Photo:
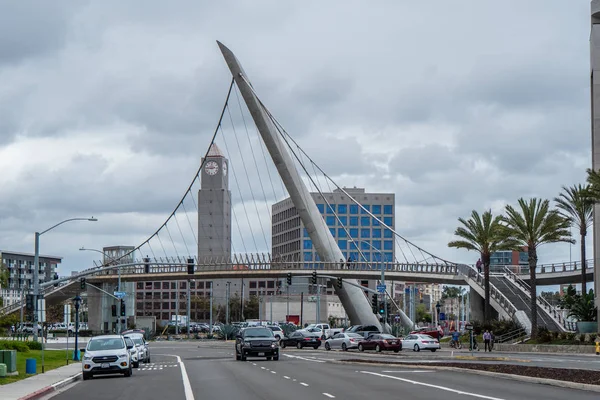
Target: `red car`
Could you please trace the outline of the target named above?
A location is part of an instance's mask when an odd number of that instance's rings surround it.
[[[439,340],[443,337],[443,331],[440,330],[434,327],[424,327],[410,332],[410,334],[419,334],[428,335]]]
[[[374,349],[378,352],[384,351],[391,351],[398,352],[402,350],[402,343],[400,339],[393,336],[389,334],[373,334],[364,340],[360,341],[358,345],[359,351],[370,350]]]

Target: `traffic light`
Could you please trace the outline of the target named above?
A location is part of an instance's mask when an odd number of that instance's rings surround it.
[[[287,273],[287,285],[292,285],[292,275],[291,273]]]
[[[187,272],[189,275],[193,275],[194,273],[194,259],[192,258],[188,258],[187,263]]]
[[[377,294],[373,294],[371,299],[372,309],[373,313],[377,313],[378,305],[378,296]]]
[[[83,291],[86,287],[86,278],[83,278],[83,276],[80,280],[80,287]]]
[[[144,265],[144,271],[147,275],[150,271],[150,267],[149,262],[150,262],[150,258],[147,257],[143,259]]]
[[[420,303],[421,303],[425,302],[423,300],[423,293],[421,292],[419,292]]]
[[[312,272],[311,283],[313,284],[317,284],[317,272],[315,271]]]
[[[34,311],[34,295],[30,294],[27,294],[26,297],[26,312],[29,313],[30,313]]]
[[[383,302],[382,301],[379,305],[379,313],[383,315],[384,313],[385,315],[385,303]]]
[[[125,304],[123,300],[121,300],[120,307],[120,315],[122,316],[126,316],[126,311]]]
[[[58,280],[59,278],[59,277],[58,273],[55,272],[53,276],[53,280]],[[53,285],[54,287],[58,287],[58,283],[54,283]]]
[[[117,306],[113,304],[111,307],[111,312],[112,310],[111,315],[114,317],[118,316],[117,315]]]
[[[337,277],[337,286],[340,290],[342,288],[343,284],[343,282],[342,277]]]

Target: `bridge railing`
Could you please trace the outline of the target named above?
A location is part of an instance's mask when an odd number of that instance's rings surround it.
[[[545,298],[541,296],[537,296],[538,303],[542,310],[560,326],[566,329],[565,320],[565,314],[563,310],[550,304]],[[531,299],[531,288],[529,284],[528,284],[517,275],[513,273],[510,269],[506,268],[505,271],[505,276],[518,287]]]
[[[581,271],[582,262],[578,261],[574,261],[572,262],[541,264],[536,266],[536,274],[560,273],[569,272]],[[503,273],[507,268],[513,273],[519,275],[529,275],[529,266],[525,264],[523,265],[490,265],[490,273]],[[586,261],[586,268],[593,272],[594,266],[593,258]]]
[[[12,304],[4,306],[0,308],[0,316],[2,315],[9,314],[21,308],[22,304],[21,300],[16,302],[13,302]],[[55,290],[59,290],[60,288],[61,287],[65,285],[65,283],[60,283],[57,287],[51,286],[43,288],[40,289],[40,294],[44,296],[49,293],[54,291]]]
[[[513,303],[501,292],[490,282],[489,284],[490,288],[490,297],[494,299],[505,311],[511,319],[514,319],[517,310]],[[474,267],[465,264],[461,264],[457,266],[457,272],[468,278],[472,281],[476,283],[479,287],[485,290],[485,284],[484,277],[482,273],[478,273]]]

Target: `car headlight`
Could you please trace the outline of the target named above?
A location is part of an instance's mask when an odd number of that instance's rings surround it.
[[[83,360],[88,361],[92,359],[93,357],[88,355],[84,355]]]
[[[271,345],[272,348],[276,348],[278,346],[277,343],[278,342],[272,342]]]
[[[245,346],[251,346],[251,343],[247,341],[244,341],[243,344]]]
[[[126,358],[128,356],[125,352],[125,354],[119,354],[118,357],[121,358]]]

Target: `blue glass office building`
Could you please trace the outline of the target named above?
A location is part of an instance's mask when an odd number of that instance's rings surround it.
[[[341,191],[337,189],[329,193],[311,193],[314,200],[333,236],[336,240],[346,260],[351,259],[357,261],[378,262],[395,260],[395,250],[393,233],[384,227],[375,219],[357,205]],[[310,268],[312,263],[319,260],[312,243],[290,199],[288,198],[273,205],[272,238],[272,257],[288,260],[303,261],[306,268]],[[387,225],[395,229],[395,195],[391,193],[366,193],[364,188],[344,188],[346,192],[373,214]],[[360,254],[358,248],[362,252],[364,259]]]

